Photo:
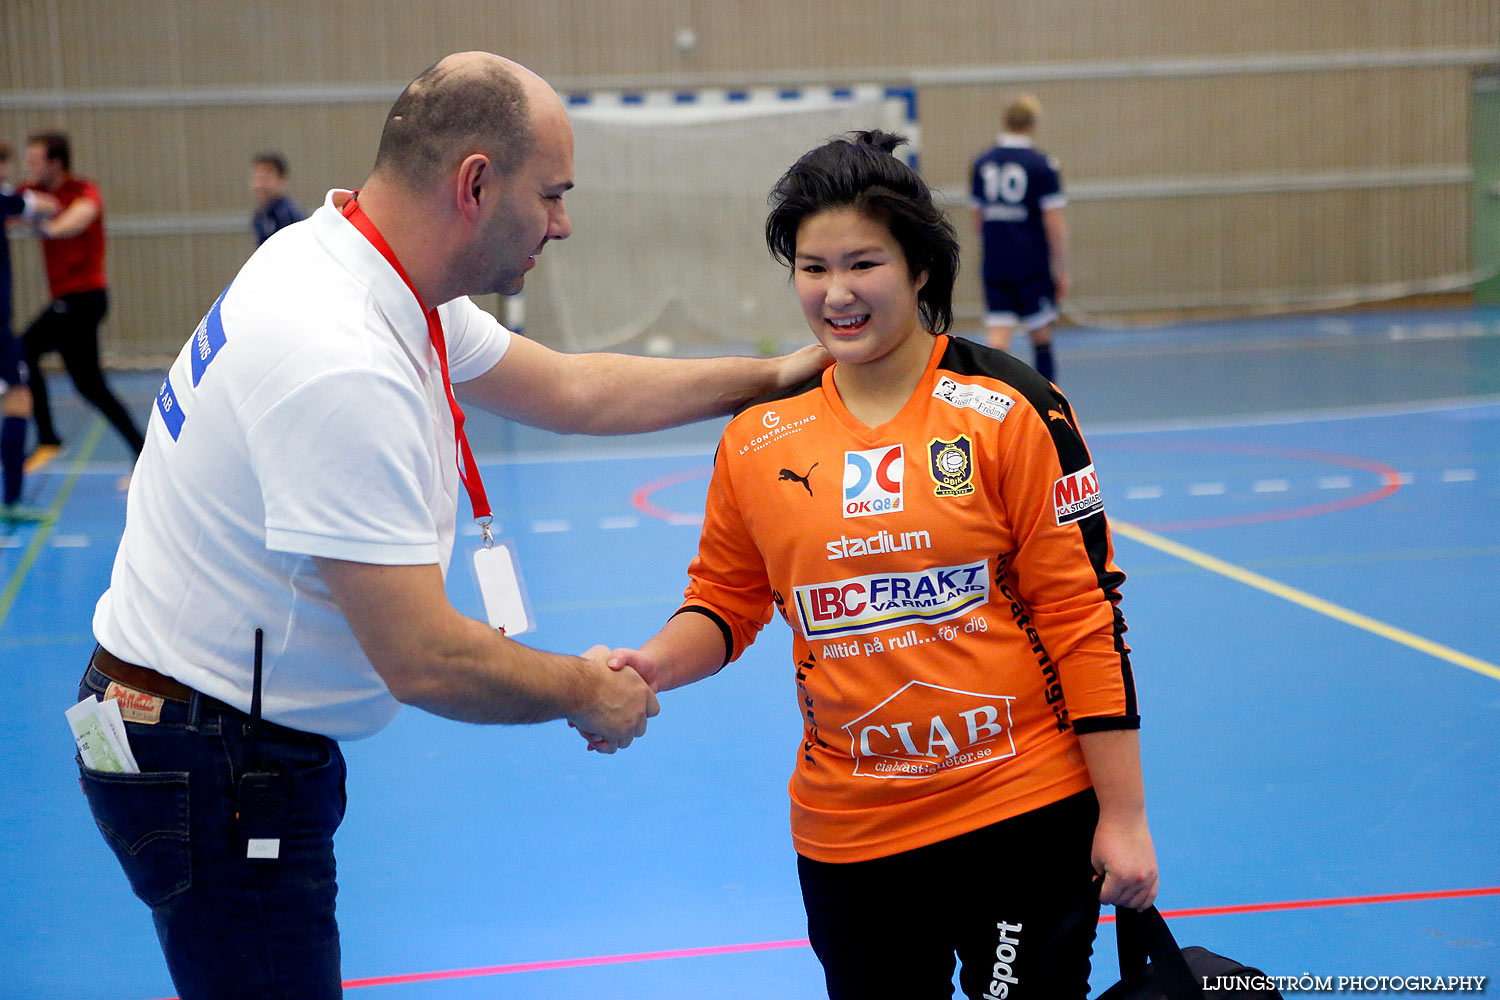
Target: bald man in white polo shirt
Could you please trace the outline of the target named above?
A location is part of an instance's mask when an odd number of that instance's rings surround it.
[[[141,774],[81,771],[91,807],[138,895],[151,907],[168,965],[181,997],[325,998],[341,995],[332,836],[343,816],[344,768],[337,741],[373,735],[406,703],[459,721],[517,725],[563,718],[626,747],[658,710],[654,693],[633,671],[611,672],[595,650],[583,658],[535,651],[456,611],[443,589],[460,506],[488,514],[450,383],[469,403],[542,428],[593,434],[641,432],[726,413],[751,398],[805,379],[827,362],[818,348],[777,359],[662,360],[612,355],[562,355],[506,330],[465,295],[518,292],[546,243],[572,233],[562,196],[573,184],[572,131],[558,95],[524,67],[485,52],[450,55],[417,78],[390,109],[373,172],[359,192],[333,190],[312,217],[268,239],[210,309],[163,383],[128,497],[127,522],[109,584],[94,613],[96,648],[79,695],[118,700]],[[253,657],[260,631],[259,723]]]

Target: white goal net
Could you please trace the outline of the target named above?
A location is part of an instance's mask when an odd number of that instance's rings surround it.
[[[847,88],[582,94],[567,97],[575,133],[576,188],[566,198],[575,232],[571,239],[552,244],[526,280],[524,326],[528,335],[566,351],[611,349],[659,353],[696,354],[785,349],[809,340],[784,268],[770,258],[763,238],[769,188],[800,155],[833,136],[854,129],[879,128],[906,134],[913,142],[901,151],[914,158],[918,139],[912,92],[867,85]]]

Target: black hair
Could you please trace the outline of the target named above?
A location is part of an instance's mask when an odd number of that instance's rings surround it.
[[[437,179],[442,170],[472,152],[484,151],[502,174],[511,174],[530,154],[534,145],[526,95],[520,82],[510,71],[498,66],[451,68],[436,64],[414,79],[391,106],[382,133],[374,166],[376,171],[392,173],[414,189],[424,189]]]
[[[71,171],[71,160],[70,143],[67,134],[57,131],[45,131],[32,134],[28,139],[28,145],[40,145],[44,147],[46,160],[59,162],[65,172]]]
[[[264,152],[255,155],[252,159],[252,165],[264,165],[270,167],[280,178],[285,179],[289,173],[288,164],[284,156],[276,152]]]
[[[772,206],[765,225],[768,249],[774,258],[789,267],[794,267],[798,229],[808,217],[830,209],[851,208],[886,224],[904,252],[912,278],[926,270],[928,279],[918,293],[919,311],[925,328],[934,333],[945,333],[952,325],[952,295],[959,264],[959,244],[955,229],[934,203],[930,189],[914,169],[893,154],[895,149],[908,141],[905,136],[875,130],[850,132],[804,154],[773,186],[769,199]]]

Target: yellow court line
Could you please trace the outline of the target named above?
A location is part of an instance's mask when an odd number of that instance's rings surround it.
[[[54,516],[54,521],[40,525],[0,597],[0,625],[3,625],[18,595],[26,577],[39,556],[43,547],[74,488],[84,465],[92,455],[102,436],[105,426],[104,417],[97,417],[76,457],[73,462],[68,475],[49,508],[49,512]]]
[[[1215,573],[1225,576],[1337,620],[1480,674],[1500,680],[1500,667],[1286,585],[1128,523],[1116,520],[1110,522],[1114,532]]]

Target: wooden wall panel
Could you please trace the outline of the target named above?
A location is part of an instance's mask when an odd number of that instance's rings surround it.
[[[788,81],[848,72],[850,82],[899,80],[913,68],[999,67],[1387,51],[1500,50],[1500,5],[1491,0],[1244,0],[1233,4],[1180,0],[949,0],[934,5],[882,0],[810,8],[800,0],[559,0],[541,7],[512,0],[445,0],[436,4],[393,4],[378,0],[260,0],[251,4],[211,0],[0,0],[0,136],[19,146],[29,132],[56,126],[73,134],[77,170],[100,181],[111,221],[110,268],[116,293],[104,343],[115,351],[173,351],[249,251],[247,161],[259,149],[281,149],[293,165],[292,194],[310,210],[329,187],[358,184],[367,175],[386,108],[404,82],[446,52],[479,47],[515,56],[558,84]],[[1048,81],[1026,85],[1045,105],[1039,144],[1060,157],[1071,189],[1118,190],[1169,180],[1351,172],[1461,170],[1467,163],[1469,67],[1447,67]],[[1346,284],[1374,284],[1414,274],[1462,273],[1468,265],[1468,189],[1451,184],[1298,193],[1076,200],[1069,207],[1078,303],[1117,309],[1162,297],[1300,295]],[[929,85],[920,87],[923,168],[935,187],[963,192],[972,156],[992,142],[1004,101],[1022,85]],[[164,99],[187,88],[312,87],[363,84],[386,96],[352,103],[197,105]],[[115,93],[154,88],[155,106],[39,106],[36,100],[5,104],[8,95]],[[966,247],[958,310],[978,315],[977,265],[968,212],[954,211]],[[18,244],[17,317],[41,303],[34,249]],[[186,222],[193,235],[135,235],[162,223]],[[694,51],[679,52],[672,39],[682,27],[697,32]]]
[[[1328,172],[1361,168],[1390,168],[1466,163],[1468,70],[1448,68],[1368,70],[1208,78],[1084,81],[1014,86],[925,87],[920,94],[924,169],[938,185],[967,184],[972,157],[994,142],[1006,102],[1023,90],[1036,94],[1044,110],[1036,141],[1061,161],[1067,181],[1144,177],[1235,176],[1292,172]]]
[[[1467,268],[1469,228],[1465,222],[1413,239],[1425,218],[1462,219],[1467,213],[1468,191],[1448,185],[1396,189],[1100,202],[1070,207],[1070,229],[1075,248],[1075,296],[1099,310],[1150,308],[1161,301],[1186,308],[1212,306],[1216,297],[1239,304],[1310,301],[1320,292],[1405,281],[1412,274],[1461,273]]]
[[[1495,45],[1500,38],[1500,7],[1491,0],[1243,0],[1233,4],[1198,0],[946,0],[939,5],[886,0],[809,7],[800,0],[559,0],[542,6],[511,0],[447,0],[438,4],[393,4],[380,0],[260,0],[251,4],[212,0],[153,0],[128,3],[91,0],[3,0],[0,4],[4,59],[0,87],[27,89],[350,81],[404,81],[445,52],[482,47],[514,56],[546,74],[580,76],[703,73],[751,74],[782,70],[1006,64]],[[677,52],[671,39],[683,26],[695,30],[699,45],[690,55]]]
[[[217,212],[243,211],[248,219],[251,203],[247,190],[251,156],[263,151],[279,150],[291,163],[290,190],[295,200],[307,211],[319,204],[330,187],[357,187],[370,172],[388,104],[295,105],[285,108],[196,108],[183,111],[186,133],[193,138],[182,156],[194,189],[182,210]]]

